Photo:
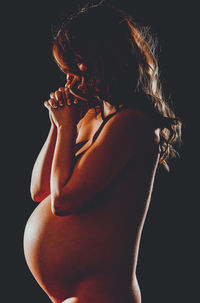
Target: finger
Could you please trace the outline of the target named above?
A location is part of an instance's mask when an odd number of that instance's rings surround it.
[[[50,96],[51,99],[55,99],[55,94],[56,93],[52,92],[51,91]]]
[[[70,106],[72,102],[71,102],[70,98],[70,94],[69,93],[68,88],[65,88],[65,91],[66,103],[69,107]]]
[[[52,108],[51,107],[48,101],[46,101],[43,103],[46,108],[48,109]]]
[[[78,105],[78,100],[79,99],[75,98],[73,103],[77,105]]]
[[[59,90],[60,91],[62,95],[63,105],[67,104],[67,99],[65,93],[65,88],[64,87],[60,87]]]
[[[57,102],[58,102],[56,97],[56,93],[52,92],[50,93],[50,97],[49,101],[50,105],[54,108],[57,108],[58,106]],[[50,101],[51,100],[53,101]]]
[[[48,101],[49,105],[53,108],[57,108],[58,106],[56,101],[54,100],[56,99],[51,99],[51,97]]]
[[[61,105],[61,108],[64,104],[63,103],[62,92],[58,90],[55,92],[55,97],[60,107]]]
[[[65,87],[69,87],[74,78],[72,75],[67,75],[67,82],[65,86]]]
[[[58,90],[63,93],[65,90],[65,88],[64,87],[60,87]]]
[[[71,81],[70,79],[68,84],[68,81],[66,87],[69,88],[73,88],[73,87],[76,83],[78,79],[75,75]]]
[[[75,76],[70,84],[71,89],[75,84],[77,81],[76,77]]]
[[[67,76],[67,81],[72,81],[74,77],[73,75],[68,73]]]

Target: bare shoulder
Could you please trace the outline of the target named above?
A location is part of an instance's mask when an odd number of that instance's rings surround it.
[[[127,137],[134,145],[134,150],[143,150],[147,151],[158,146],[159,142],[159,130],[154,128],[154,122],[150,116],[142,111],[130,108],[125,108],[115,115],[109,120],[107,124],[108,130],[112,129],[112,133],[116,132],[116,135],[120,137],[126,133]]]
[[[150,116],[143,112],[139,110],[131,108],[125,108],[117,114],[119,120],[124,120],[124,123],[129,123],[133,125],[136,124],[140,124],[144,126],[152,127],[153,129],[153,122]]]

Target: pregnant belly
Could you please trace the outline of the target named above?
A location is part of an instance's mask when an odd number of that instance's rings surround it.
[[[56,217],[51,213],[50,202],[50,197],[48,197],[38,205],[30,217],[26,225],[24,236],[24,250],[27,263],[32,273],[40,285],[49,296],[63,299],[74,295],[77,285],[84,279],[98,273],[114,272],[116,268],[119,272],[121,263],[124,270],[131,258],[130,251],[130,239],[127,235],[127,231],[121,225],[116,211],[112,221],[106,209],[107,216],[105,217],[103,209],[94,210],[90,213],[75,214],[63,217]]]

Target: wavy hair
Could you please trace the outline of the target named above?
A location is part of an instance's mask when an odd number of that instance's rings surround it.
[[[156,127],[160,128],[160,158],[159,163],[169,170],[167,160],[169,156],[174,156],[179,155],[174,147],[176,143],[181,143],[181,120],[175,114],[163,96],[163,92],[159,75],[158,61],[155,54],[156,44],[148,28],[137,24],[129,14],[111,5],[105,5],[102,0],[99,4],[93,5],[87,3],[84,7],[80,8],[64,20],[54,36],[53,47],[53,53],[56,63],[65,74],[69,71],[80,76],[80,71],[77,66],[78,63],[83,63],[88,67],[84,74],[85,84],[89,92],[89,107],[95,107],[100,106],[103,120],[103,104],[102,100],[105,100],[119,109],[120,104],[137,108],[152,115]]]

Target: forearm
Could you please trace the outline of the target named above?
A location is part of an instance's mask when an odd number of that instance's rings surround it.
[[[61,200],[62,192],[63,187],[65,186],[72,174],[74,165],[75,153],[75,145],[77,132],[77,128],[75,127],[68,129],[65,127],[60,127],[57,131],[57,137],[54,155],[53,158],[50,181],[51,193],[52,209],[54,209],[56,203]]]
[[[56,125],[51,125],[51,127],[49,133],[45,142],[37,158],[33,168],[31,180],[31,195],[34,201],[40,202],[42,200],[47,196],[50,194],[50,179],[51,169],[54,152],[56,142],[57,134],[57,130],[55,126]]]

